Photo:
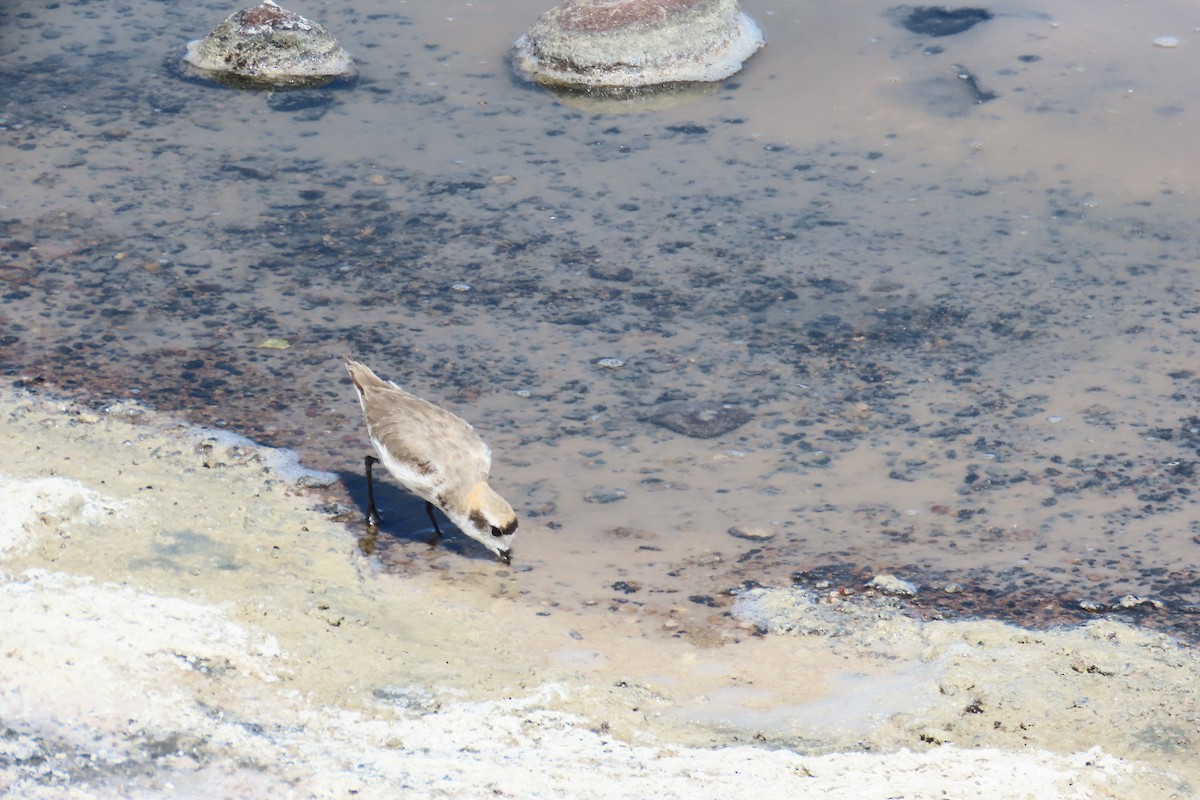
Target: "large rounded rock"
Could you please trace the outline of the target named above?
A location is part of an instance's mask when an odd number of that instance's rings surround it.
[[[514,68],[520,75],[550,87],[623,89],[674,84],[719,81],[739,71],[744,61],[765,44],[759,27],[740,10],[735,0],[568,0],[541,16],[529,31],[515,42],[512,55]]]
[[[236,12],[225,19],[205,38],[188,43],[184,61],[217,81],[248,86],[298,86],[319,85],[340,77],[348,77],[354,74],[353,61],[333,36],[322,26],[280,6],[270,0],[264,0],[261,4]]]

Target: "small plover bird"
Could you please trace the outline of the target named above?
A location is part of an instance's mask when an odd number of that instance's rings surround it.
[[[453,414],[404,390],[393,382],[383,380],[362,363],[343,357],[362,407],[370,439],[380,457],[365,457],[369,506],[367,520],[372,529],[381,521],[374,502],[372,465],[381,461],[390,473],[407,489],[426,501],[426,508],[436,533],[434,541],[442,535],[433,510],[435,504],[464,533],[481,543],[506,564],[511,563],[511,547],[518,521],[514,509],[487,484],[491,461],[490,450],[470,424]]]

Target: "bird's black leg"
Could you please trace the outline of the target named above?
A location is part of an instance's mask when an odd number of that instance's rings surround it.
[[[365,468],[367,480],[368,500],[368,509],[366,521],[369,529],[373,529],[378,528],[381,519],[376,507],[373,486],[373,480],[372,469],[373,465],[379,463],[379,459],[368,454],[365,458]]]
[[[426,509],[435,531],[435,534],[430,541],[431,546],[435,545],[441,538],[442,534],[434,513],[434,508],[432,502],[426,501]]]

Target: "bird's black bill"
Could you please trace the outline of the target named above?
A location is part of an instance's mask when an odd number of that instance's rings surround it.
[[[503,550],[497,552],[497,556],[500,561],[507,566],[511,565],[512,555],[510,550]]]

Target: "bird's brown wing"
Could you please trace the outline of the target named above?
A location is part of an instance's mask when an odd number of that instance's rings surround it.
[[[429,476],[439,472],[442,478],[434,483],[464,483],[469,487],[479,480],[485,479],[490,468],[490,453],[486,445],[471,426],[460,418],[390,383],[363,387],[363,404],[371,437],[387,447],[396,458],[410,464],[415,471]]]

